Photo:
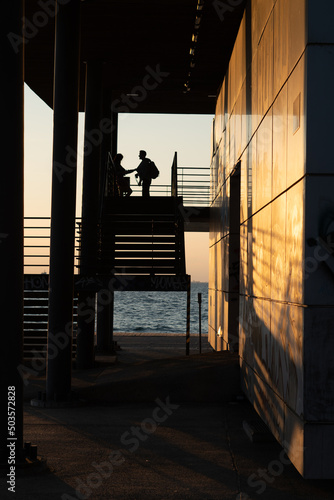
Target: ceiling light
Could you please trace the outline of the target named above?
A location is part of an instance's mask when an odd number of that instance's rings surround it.
[[[195,21],[195,29],[198,29],[201,21],[201,17],[200,16],[196,16]]]

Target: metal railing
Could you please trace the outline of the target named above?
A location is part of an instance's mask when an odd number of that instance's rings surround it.
[[[189,206],[210,206],[210,167],[197,167],[183,166],[178,168],[178,195],[183,197],[183,204]]]
[[[150,195],[157,196],[171,196],[171,186],[170,186],[166,184],[155,184],[155,183],[150,185]],[[137,184],[133,185],[131,185],[131,190],[132,188],[133,194],[130,196],[141,196],[142,194],[142,187]]]
[[[177,152],[175,152],[171,168],[171,185],[151,183],[150,192],[151,196],[174,196],[172,197],[183,196],[184,205],[193,206],[210,206],[210,167],[204,167],[178,166]],[[105,175],[107,176],[106,184],[108,185],[108,196],[112,197],[116,196],[115,185],[115,181],[112,168],[110,168],[111,158],[109,153],[108,160],[108,164]],[[132,196],[141,196],[142,192],[142,188],[137,184],[131,185],[132,192]]]
[[[177,197],[178,195],[178,190],[177,171],[177,152],[175,152],[171,169],[171,187],[172,193],[171,193],[173,197]]]
[[[49,274],[50,244],[50,235],[51,229],[50,224],[51,222],[50,217],[24,217],[24,274],[39,274],[44,273]],[[80,222],[82,218],[76,218],[75,239],[75,244],[73,260],[73,264],[76,272],[77,272],[75,265],[79,257]]]
[[[178,166],[177,159],[177,152],[175,152],[171,169],[171,190],[172,196],[182,196],[184,205],[198,206],[199,205],[209,206],[210,202],[210,167],[200,167]]]

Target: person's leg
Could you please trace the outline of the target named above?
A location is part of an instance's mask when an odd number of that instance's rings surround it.
[[[146,180],[143,180],[142,183],[142,196],[145,197],[149,197],[149,190],[150,182]]]

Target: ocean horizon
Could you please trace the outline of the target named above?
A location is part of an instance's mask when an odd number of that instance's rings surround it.
[[[114,307],[114,334],[124,332],[130,333],[181,334],[186,333],[186,314],[187,292],[180,292],[131,291],[129,292],[115,292]],[[199,333],[199,314],[198,293],[201,293],[202,298],[201,309],[201,326],[203,335],[208,333],[208,282],[191,281],[190,333],[194,334]]]

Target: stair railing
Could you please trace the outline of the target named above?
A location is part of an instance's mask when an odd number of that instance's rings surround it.
[[[177,152],[175,152],[171,169],[171,185],[172,197],[177,197],[178,193],[177,186]]]

